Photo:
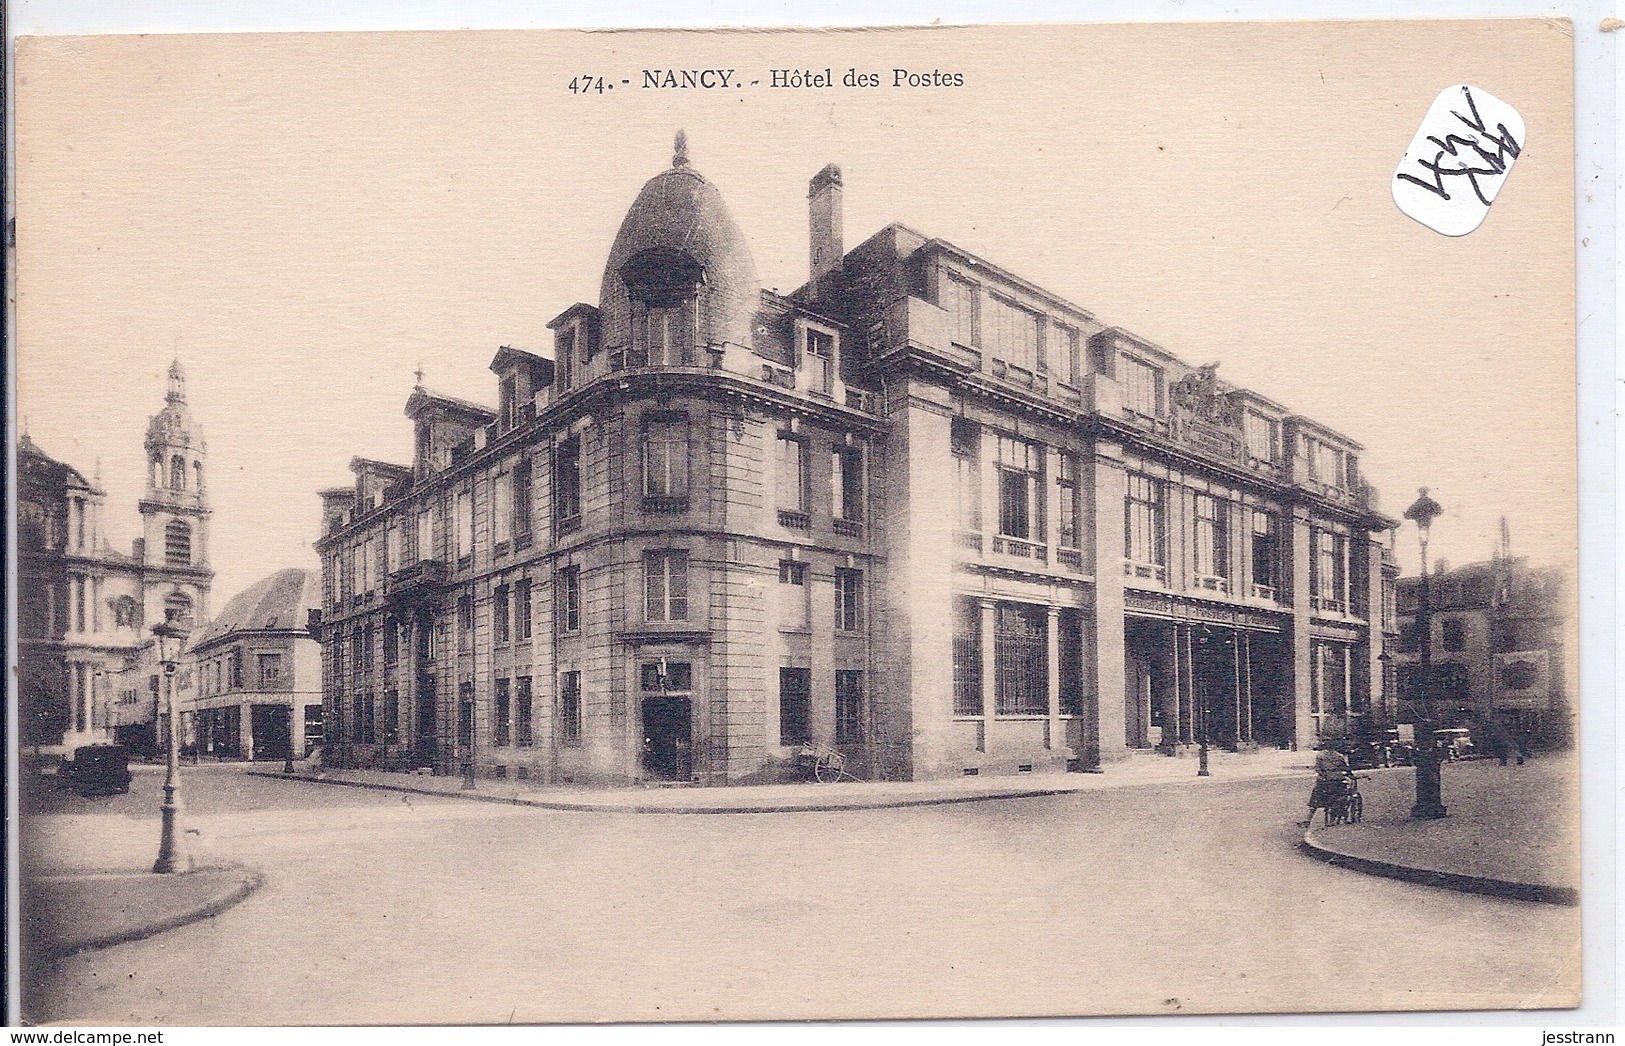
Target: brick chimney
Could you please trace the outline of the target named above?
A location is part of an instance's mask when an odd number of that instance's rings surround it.
[[[809,288],[813,299],[818,300],[825,277],[840,267],[844,254],[842,220],[842,178],[840,168],[831,162],[811,179],[809,187]]]

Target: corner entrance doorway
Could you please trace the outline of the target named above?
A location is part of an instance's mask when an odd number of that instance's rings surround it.
[[[691,744],[692,740],[691,703],[688,698],[665,696],[642,699],[641,705],[643,729],[642,756],[642,771],[647,778],[669,781],[686,781],[692,778]]]
[[[291,728],[292,706],[256,704],[252,706],[251,721],[255,759],[281,761],[289,757],[291,753]]]

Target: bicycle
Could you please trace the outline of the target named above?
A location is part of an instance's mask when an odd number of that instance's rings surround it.
[[[1351,773],[1344,778],[1341,793],[1332,797],[1325,808],[1325,825],[1348,824],[1358,823],[1363,818],[1363,798],[1360,793],[1358,782],[1367,778]]]

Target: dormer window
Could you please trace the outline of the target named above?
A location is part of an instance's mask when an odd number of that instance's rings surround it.
[[[556,383],[560,389],[568,389],[573,381],[573,369],[576,341],[576,329],[572,326],[557,331],[555,343],[555,353]]]
[[[835,339],[832,333],[808,327],[806,331],[805,352],[805,363],[810,391],[826,394],[831,393],[835,351]]]
[[[684,309],[674,306],[648,306],[639,327],[636,349],[649,366],[687,366],[693,363],[685,346],[685,342],[693,340],[682,338]]]
[[[504,432],[511,430],[517,424],[517,378],[510,374],[501,379],[499,386],[499,429]]]

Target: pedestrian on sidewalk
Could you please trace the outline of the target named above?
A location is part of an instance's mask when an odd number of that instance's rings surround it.
[[[1307,820],[1300,823],[1300,827],[1310,827],[1316,810],[1326,808],[1343,793],[1346,783],[1352,772],[1346,755],[1339,750],[1332,739],[1324,739],[1317,744],[1318,749],[1315,760],[1316,780],[1308,801],[1309,812]]]

